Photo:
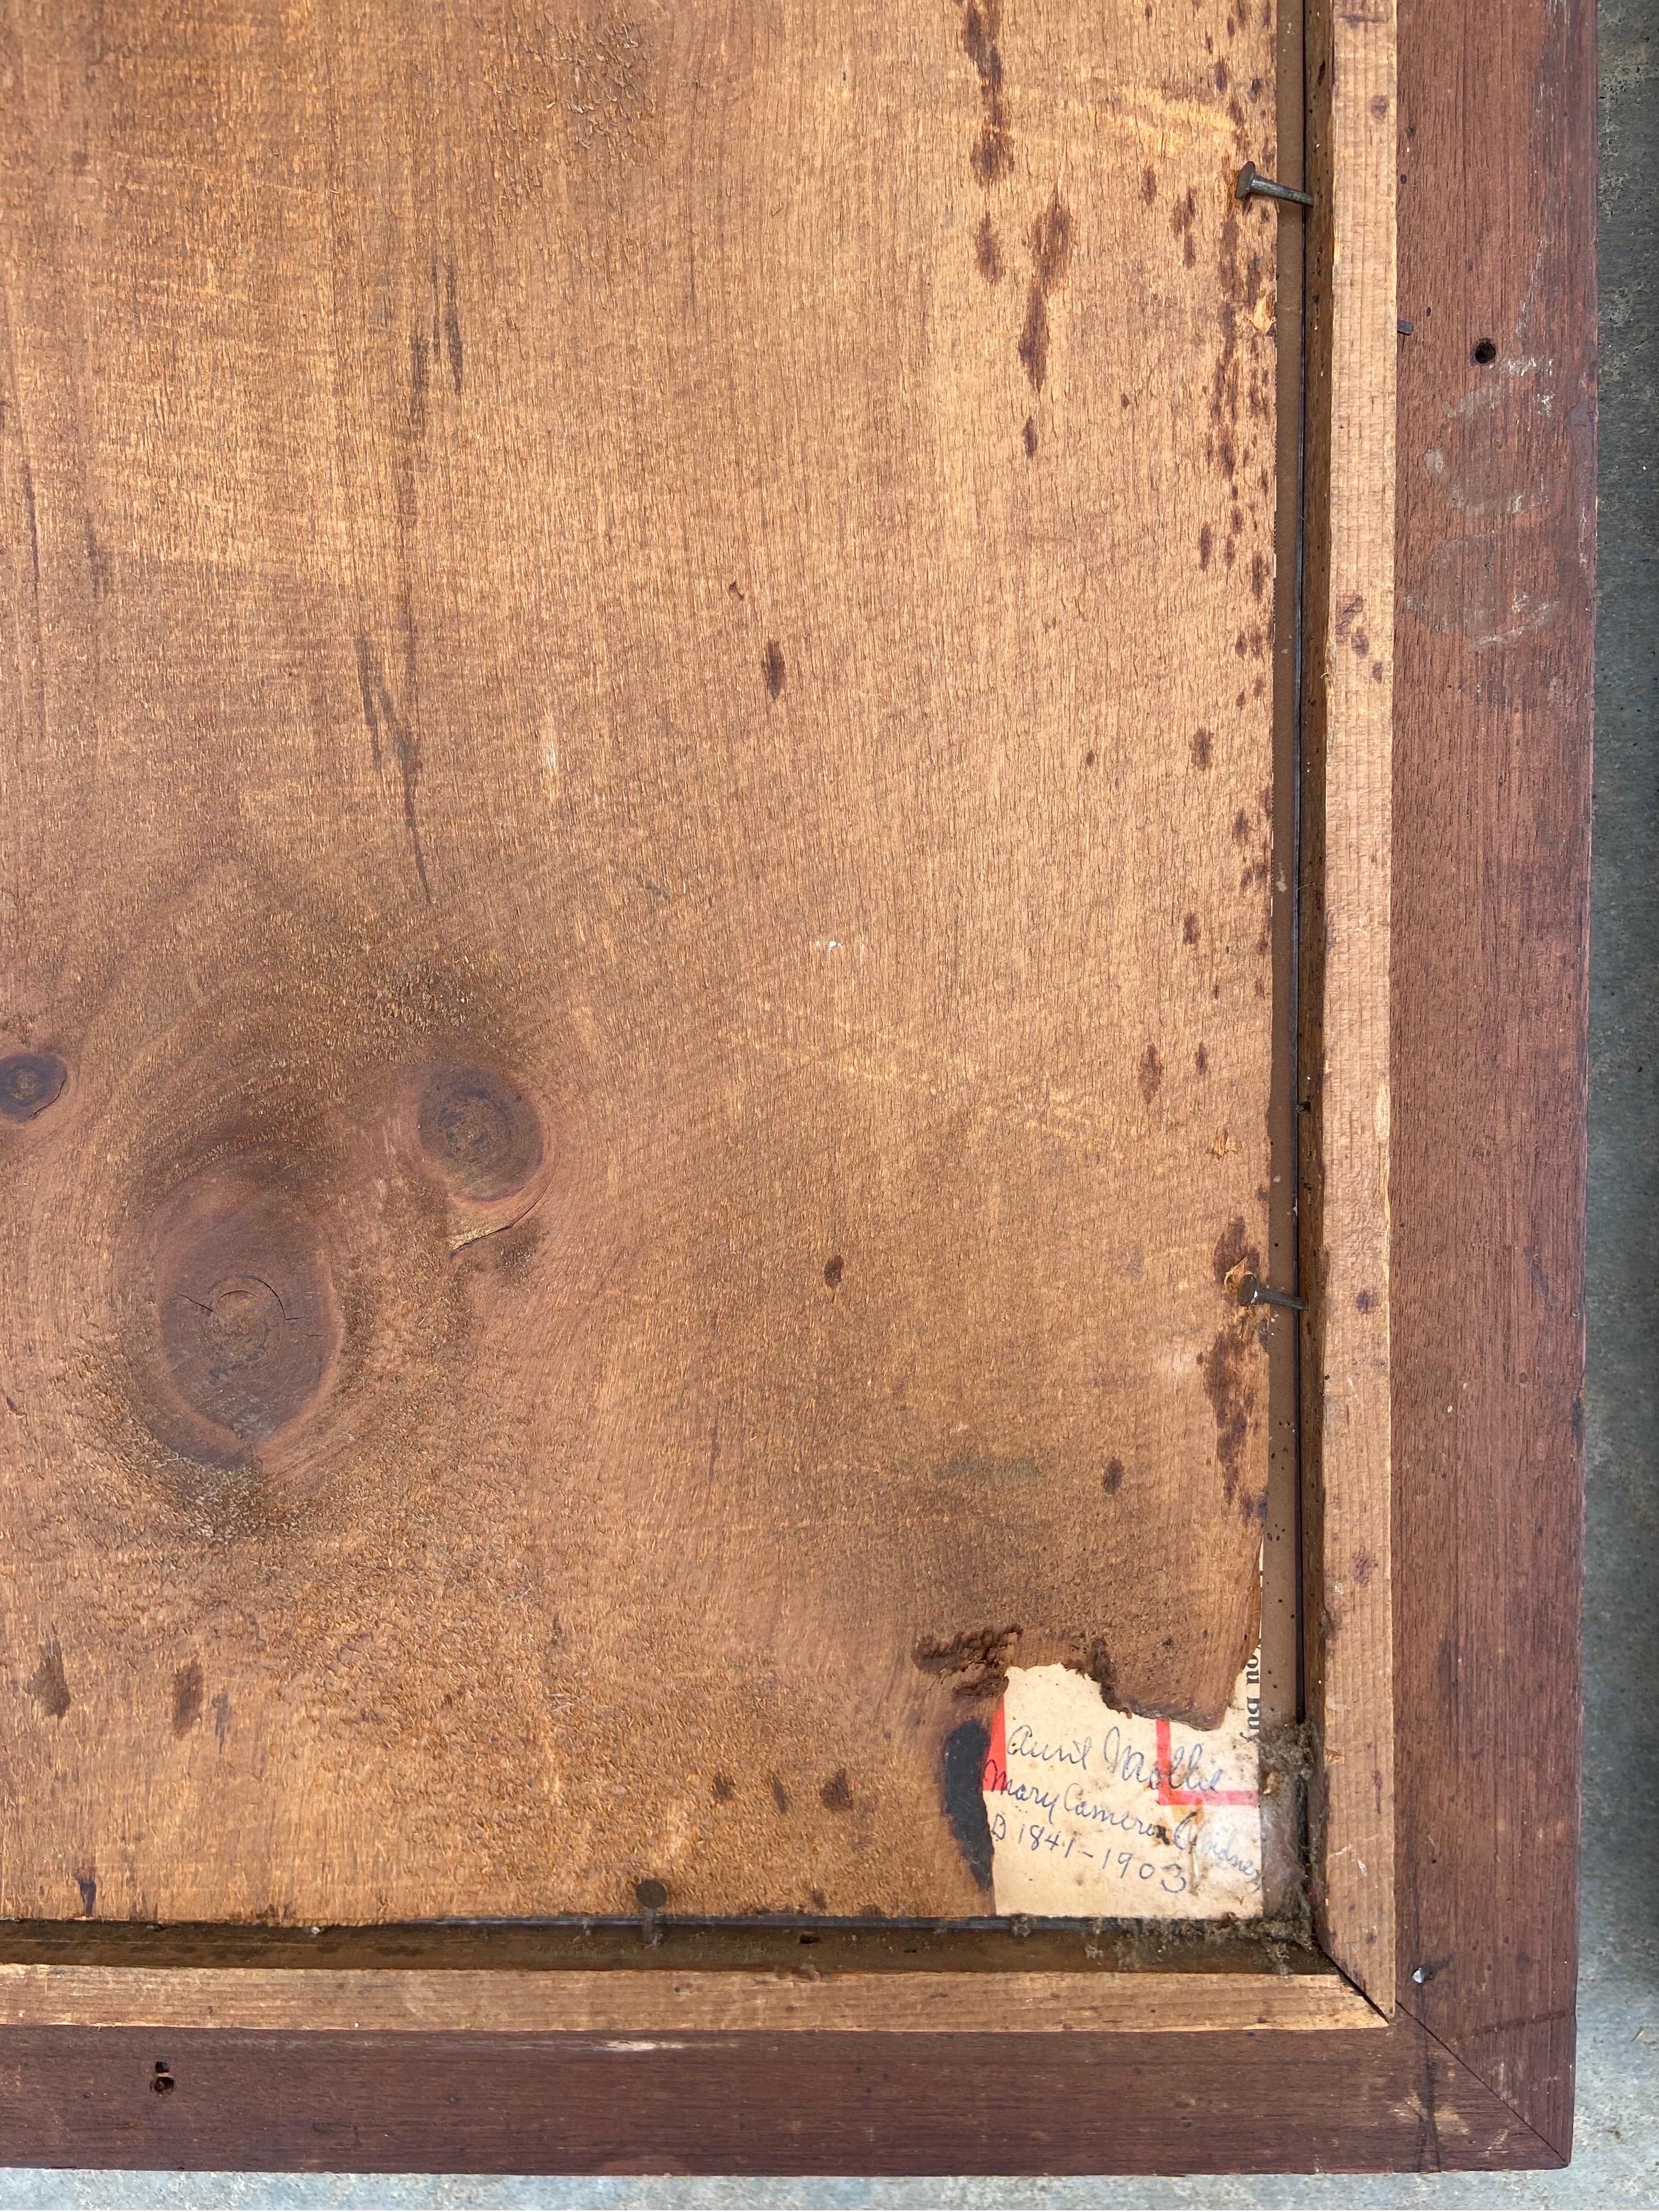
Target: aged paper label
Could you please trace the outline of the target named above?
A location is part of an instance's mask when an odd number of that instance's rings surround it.
[[[1260,1653],[1239,1677],[1230,1709],[1219,1728],[1207,1732],[1115,1711],[1091,1680],[1060,1665],[1010,1669],[1005,1698],[994,1726],[981,1784],[992,1841],[993,1891],[996,1913],[1056,1917],[1222,1918],[1257,1917],[1262,1911],[1261,1817],[1259,1806]]]

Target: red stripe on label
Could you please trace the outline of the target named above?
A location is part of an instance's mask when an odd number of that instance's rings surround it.
[[[981,1777],[981,1790],[988,1794],[1006,1792],[1007,1780],[1005,1716],[1003,1705],[999,1703],[992,1726],[988,1750]]]
[[[1157,1736],[1156,1764],[1158,1802],[1170,1806],[1189,1806],[1212,1804],[1254,1806],[1259,1802],[1255,1790],[1174,1790],[1169,1784],[1173,1763],[1170,1722],[1161,1719],[1156,1723]]]

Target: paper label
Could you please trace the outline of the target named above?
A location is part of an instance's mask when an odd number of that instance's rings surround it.
[[[994,1902],[997,1914],[1077,1917],[1252,1918],[1262,1913],[1261,1841],[1259,1800],[1260,1653],[1242,1673],[1223,1724],[1208,1732],[1119,1712],[1107,1705],[1092,1680],[1060,1665],[1009,1669],[1006,1693],[994,1723],[981,1784],[992,1841]]]

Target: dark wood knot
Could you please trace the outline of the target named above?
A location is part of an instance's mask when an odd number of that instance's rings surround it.
[[[163,1380],[195,1419],[162,1420],[169,1439],[198,1460],[223,1464],[270,1440],[308,1413],[321,1394],[334,1364],[338,1334],[330,1281],[319,1237],[306,1210],[286,1193],[234,1178],[190,1188],[168,1206],[155,1225],[152,1253]]]
[[[27,1122],[46,1110],[61,1096],[68,1083],[68,1070],[64,1061],[54,1054],[19,1052],[0,1058],[0,1115],[13,1122]]]
[[[530,1099],[514,1082],[498,1072],[478,1066],[451,1066],[435,1069],[427,1078],[420,1097],[416,1127],[421,1148],[456,1196],[479,1204],[492,1204],[520,1192],[543,1164],[544,1141],[540,1120]]]

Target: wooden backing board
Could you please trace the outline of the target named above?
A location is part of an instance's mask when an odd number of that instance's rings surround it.
[[[404,7],[370,18],[232,6],[50,11],[11,33],[4,162],[7,878],[5,1662],[11,1685],[0,1905],[13,1913],[313,1919],[625,1911],[962,1913],[985,1903],[952,1796],[1009,1662],[1072,1661],[1136,1707],[1199,1723],[1218,1715],[1257,1634],[1268,1322],[1239,1312],[1231,1280],[1266,1242],[1273,1007],[1272,635],[1276,475],[1273,210],[1232,197],[1241,161],[1274,160],[1272,9],[1094,11],[1017,0],[817,9]]]

